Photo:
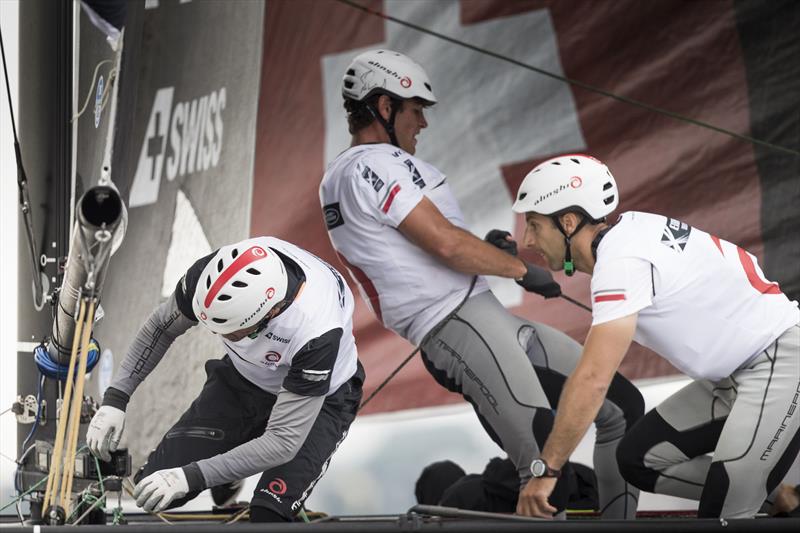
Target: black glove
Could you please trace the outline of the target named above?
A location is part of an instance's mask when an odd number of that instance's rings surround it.
[[[559,284],[555,282],[550,272],[536,265],[532,264],[526,263],[527,269],[527,273],[519,280],[515,282],[527,291],[536,293],[546,298],[553,298],[561,295],[561,289]]]
[[[489,243],[513,256],[517,256],[518,251],[516,242],[517,241],[506,239],[512,235],[506,231],[494,229],[487,233],[484,240]]]

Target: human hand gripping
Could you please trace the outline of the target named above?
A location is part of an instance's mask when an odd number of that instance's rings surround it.
[[[487,233],[484,240],[489,243],[513,256],[517,256],[518,250],[516,241],[511,238],[511,234],[506,231],[494,229]]]
[[[516,510],[516,514],[526,516],[552,519],[557,509],[550,504],[548,499],[556,484],[558,478],[552,477],[542,477],[540,478],[531,478],[520,492]]]
[[[136,500],[136,504],[147,512],[159,513],[168,507],[173,501],[186,495],[189,490],[187,478],[182,468],[171,468],[157,471],[143,479],[135,486],[133,496]]]
[[[557,297],[562,294],[560,286],[553,278],[551,273],[545,269],[533,264],[525,263],[528,272],[521,278],[514,281],[527,291],[536,293],[547,299]]]
[[[104,461],[111,461],[110,453],[116,451],[121,439],[124,427],[125,412],[117,408],[107,405],[101,406],[92,419],[89,425],[86,436],[86,441],[89,448],[92,453]]]
[[[527,268],[527,272],[522,278],[515,280],[517,284],[524,288],[527,292],[533,292],[542,296],[547,299],[557,297],[561,295],[561,289],[559,284],[554,280],[551,273],[547,270],[536,265],[523,262]],[[518,250],[516,241],[512,240],[510,232],[494,229],[487,233],[484,240],[489,243],[513,256],[517,256]]]

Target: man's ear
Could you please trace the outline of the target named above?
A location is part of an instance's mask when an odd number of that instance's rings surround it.
[[[386,95],[380,95],[377,102],[377,107],[380,114],[384,119],[388,121],[391,115],[391,98]]]
[[[572,212],[567,212],[559,217],[559,221],[560,221],[564,230],[567,234],[571,234],[573,232],[580,222],[580,217],[576,213]]]

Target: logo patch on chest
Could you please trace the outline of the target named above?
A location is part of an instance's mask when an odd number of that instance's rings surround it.
[[[276,366],[281,359],[281,354],[274,351],[270,351],[265,354],[264,359],[264,364],[269,367]]]

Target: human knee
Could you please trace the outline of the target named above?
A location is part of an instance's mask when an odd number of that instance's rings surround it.
[[[642,438],[641,432],[633,431],[629,431],[621,440],[616,450],[616,459],[620,473],[625,480],[632,485],[642,490],[653,492],[659,473],[645,463],[645,456],[649,447],[649,443],[645,442]]]

